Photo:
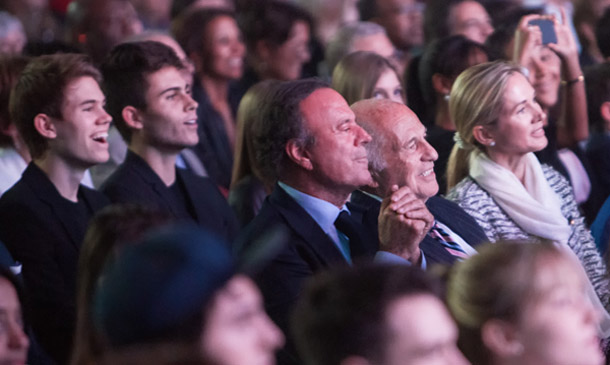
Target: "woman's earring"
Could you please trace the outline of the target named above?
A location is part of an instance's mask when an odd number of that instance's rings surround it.
[[[490,147],[494,147],[496,145],[495,141],[491,141],[489,145]]]
[[[450,98],[450,94],[448,93],[443,95],[444,99],[444,100],[448,102]]]

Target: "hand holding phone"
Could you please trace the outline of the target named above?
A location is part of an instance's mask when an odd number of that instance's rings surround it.
[[[550,43],[554,43],[557,44],[557,36],[554,27],[554,22],[550,19],[541,18],[537,19],[533,19],[528,22],[529,25],[537,26],[540,28],[542,35],[542,45],[546,45]]]

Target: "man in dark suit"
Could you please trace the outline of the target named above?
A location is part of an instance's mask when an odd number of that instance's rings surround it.
[[[108,203],[102,194],[80,185],[85,169],[108,160],[108,146],[106,139],[111,118],[104,109],[104,96],[98,84],[101,78],[99,71],[83,55],[54,55],[36,58],[24,70],[11,96],[10,111],[14,121],[30,152],[32,160],[17,183],[3,195],[0,201],[0,239],[5,243],[15,260],[21,262],[23,277],[32,305],[32,327],[43,348],[59,363],[66,363],[69,359],[75,319],[75,296],[77,260],[88,221],[95,212]]]
[[[198,141],[196,109],[198,105],[190,96],[190,81],[186,80],[182,73],[183,64],[170,48],[160,43],[147,41],[122,44],[114,48],[101,67],[104,78],[104,87],[108,97],[108,110],[114,118],[117,128],[128,144],[129,148],[125,162],[110,176],[100,189],[114,202],[128,202],[149,205],[169,213],[176,219],[196,222],[230,242],[237,231],[237,224],[231,209],[214,184],[207,178],[199,177],[185,170],[176,167],[177,156],[184,148],[195,145]]]
[[[398,194],[393,202],[388,197],[381,206],[379,242],[377,236],[377,215],[369,217],[369,211],[346,205],[350,193],[359,187],[371,183],[365,146],[371,137],[355,123],[354,115],[341,95],[318,80],[302,80],[279,84],[270,97],[271,101],[261,109],[260,125],[253,129],[253,148],[264,170],[271,180],[278,181],[271,195],[266,199],[259,214],[248,226],[237,242],[237,250],[243,254],[261,249],[273,232],[285,235],[273,254],[266,250],[271,259],[258,276],[257,281],[263,293],[267,310],[271,317],[289,337],[288,322],[289,313],[300,294],[303,283],[317,271],[336,265],[345,265],[362,258],[372,258],[379,248],[409,246],[405,242],[416,241],[415,245],[404,252],[403,258],[418,262],[419,258],[418,240],[408,237],[415,231],[409,227],[403,231],[405,223],[397,212],[404,205]],[[296,361],[289,348],[281,359],[281,363],[292,363]],[[427,223],[422,219],[407,224],[423,227]],[[402,255],[397,249],[394,254]]]
[[[476,252],[476,245],[488,239],[478,223],[456,204],[436,195],[438,186],[433,168],[438,155],[434,149],[426,140],[426,130],[415,114],[405,105],[387,100],[370,99],[357,102],[351,107],[355,114],[357,123],[365,129],[372,137],[372,141],[367,146],[370,170],[374,183],[352,194],[351,201],[375,210],[379,209],[382,198],[388,196],[398,187],[402,187],[413,202],[412,207],[406,207],[403,213],[407,218],[413,215],[420,216],[422,207],[421,202],[426,203],[423,207],[431,213],[435,221],[431,230],[425,232],[419,245],[423,255],[423,261],[427,264],[436,263],[451,264]],[[385,255],[384,259],[393,260],[391,256]]]

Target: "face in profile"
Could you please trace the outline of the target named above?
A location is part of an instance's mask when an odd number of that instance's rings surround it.
[[[61,120],[54,119],[54,131],[48,132],[47,136],[52,138],[52,143],[57,154],[63,159],[83,168],[87,168],[107,161],[109,157],[107,137],[110,123],[112,118],[105,110],[105,97],[96,81],[92,77],[84,76],[70,81],[64,91],[64,98],[61,108],[62,115]]]
[[[386,99],[405,104],[403,88],[401,84],[395,71],[388,68],[382,72],[375,85],[373,90],[372,97],[378,99]]]
[[[405,296],[396,300],[387,308],[386,321],[389,331],[389,341],[385,350],[385,360],[383,365],[399,365],[403,364],[418,365],[462,365],[469,364],[457,347],[458,332],[457,327],[443,304],[437,297],[427,294]]]
[[[311,171],[311,174],[316,176],[318,181],[322,181],[326,184],[332,185],[332,189],[337,189],[350,192],[361,186],[368,185],[371,181],[371,177],[368,167],[368,160],[365,146],[372,138],[356,123],[354,114],[343,97],[333,89],[327,88],[322,88],[316,90],[301,102],[300,108],[305,120],[305,129],[311,133],[315,140],[310,146],[306,146],[303,154],[306,158],[302,162],[304,168]]]
[[[426,141],[426,129],[414,113],[403,106],[392,103],[391,107],[386,108],[387,112],[382,116],[385,118],[384,127],[388,143],[383,144],[383,157],[387,164],[387,168],[382,173],[380,180],[385,181],[388,188],[393,185],[408,186],[419,199],[425,200],[437,194],[439,188],[433,168],[438,156],[437,151]]]
[[[584,272],[576,263],[565,257],[558,258],[541,257],[538,264],[540,268],[534,280],[536,296],[526,302],[522,310],[522,314],[515,328],[516,337],[523,349],[522,354],[524,364],[586,365],[599,365],[603,363],[603,356],[600,350],[597,328],[599,317],[589,300],[585,291],[587,279]]]
[[[198,105],[191,97],[190,85],[177,68],[169,66],[161,69],[147,76],[148,88],[145,95],[147,106],[145,110],[141,111],[143,118],[142,134],[148,143],[162,150],[174,152],[179,151],[188,146],[193,146],[198,143],[199,139],[197,131],[197,120],[196,109]]]
[[[23,330],[23,325],[21,308],[16,291],[10,281],[3,277],[0,277],[0,364],[12,365],[25,364],[27,359],[27,353],[29,345],[29,341]]]
[[[296,21],[291,30],[288,38],[283,44],[276,46],[269,46],[269,53],[266,61],[269,75],[273,78],[280,80],[295,80],[301,77],[301,73],[303,65],[308,62],[311,56],[309,51],[310,31],[309,25],[303,21]]]
[[[496,124],[489,127],[480,127],[488,129],[496,145],[490,148],[495,154],[504,157],[522,156],[527,153],[542,150],[547,144],[547,139],[543,127],[545,116],[536,99],[536,93],[526,78],[521,73],[514,73],[507,81],[501,113]]]
[[[236,276],[227,283],[216,295],[209,310],[206,314],[205,327],[202,337],[202,351],[205,357],[215,364],[232,365],[250,364],[255,365],[271,365],[275,363],[275,351],[284,345],[284,338],[281,332],[273,322],[268,317],[263,307],[261,295],[253,282],[245,276]]]

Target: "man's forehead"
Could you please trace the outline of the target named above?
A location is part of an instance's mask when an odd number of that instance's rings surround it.
[[[98,83],[92,76],[82,76],[73,79],[68,82],[63,92],[63,104],[79,104],[81,101],[93,99],[103,99],[104,96]]]
[[[352,111],[344,98],[339,93],[332,89],[324,87],[316,90],[300,102],[300,108],[303,115],[308,123],[314,122],[319,119],[329,122],[339,119],[354,119],[355,117]]]

